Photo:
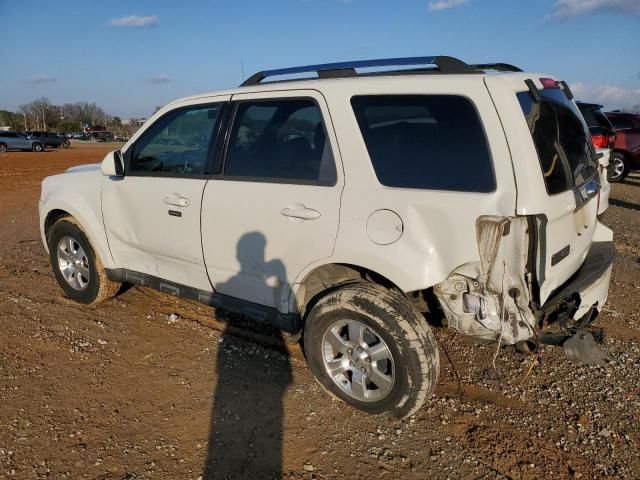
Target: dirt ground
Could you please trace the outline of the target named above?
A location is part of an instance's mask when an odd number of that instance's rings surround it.
[[[559,348],[544,347],[538,360],[500,350],[496,364],[503,378],[489,375],[495,348],[476,344],[446,330],[435,331],[441,346],[442,371],[439,384],[431,401],[414,417],[401,421],[366,415],[328,397],[313,380],[297,343],[276,333],[244,327],[249,321],[143,288],[131,288],[115,299],[93,308],[75,304],[62,297],[39,239],[37,206],[41,179],[75,164],[98,162],[113,145],[74,145],[68,150],[29,153],[13,152],[0,155],[0,478],[190,479],[205,478],[445,478],[460,479],[501,478],[640,478],[640,228],[640,175],[613,187],[611,206],[604,220],[614,230],[617,250],[609,301],[596,323],[606,331],[605,347],[611,358],[607,366],[577,366],[568,362]]]

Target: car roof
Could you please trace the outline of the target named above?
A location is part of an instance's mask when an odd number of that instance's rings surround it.
[[[255,93],[300,90],[316,90],[320,91],[337,87],[347,87],[351,88],[355,85],[359,85],[368,83],[387,82],[391,85],[404,79],[422,77],[426,82],[430,78],[436,77],[440,79],[447,78],[467,78],[472,81],[482,81],[485,76],[495,76],[519,78],[536,78],[543,74],[527,72],[509,72],[483,72],[459,74],[451,74],[419,72],[404,72],[400,74],[393,72],[368,76],[362,76],[338,78],[312,78],[261,83],[259,85],[241,86],[233,88],[207,92],[184,97],[172,101],[166,106],[171,106],[179,103],[220,96],[236,95],[250,93]]]
[[[256,72],[247,79],[237,88],[218,91],[181,98],[168,105],[217,96],[285,90],[310,89],[320,90],[331,87],[335,82],[359,82],[378,81],[383,78],[392,78],[396,81],[412,76],[419,75],[426,79],[432,76],[466,76],[479,78],[492,72],[501,72],[522,73],[522,69],[507,63],[492,63],[468,64],[457,58],[445,55],[360,60],[281,68]],[[280,80],[273,81],[273,77]]]

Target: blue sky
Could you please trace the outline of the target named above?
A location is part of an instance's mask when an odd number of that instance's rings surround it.
[[[95,101],[111,114],[125,118],[148,116],[156,106],[182,96],[236,86],[242,81],[241,60],[247,76],[260,69],[357,59],[439,54],[452,55],[472,63],[496,61],[513,63],[524,69],[551,73],[569,82],[580,99],[600,101],[611,108],[640,105],[640,0],[292,0],[176,1],[128,0],[90,1],[0,0],[0,108],[11,109],[44,95],[54,102]]]

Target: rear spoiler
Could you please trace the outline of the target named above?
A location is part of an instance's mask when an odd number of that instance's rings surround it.
[[[565,81],[558,81],[548,78],[541,78],[539,79],[543,84],[544,88],[560,88],[563,92],[568,100],[572,100],[574,98],[573,94],[568,85]],[[525,82],[533,99],[536,103],[540,103],[541,99],[538,87],[535,84],[532,79],[526,79]]]

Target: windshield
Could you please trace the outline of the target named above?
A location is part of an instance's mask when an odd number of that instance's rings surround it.
[[[593,149],[589,133],[581,119],[581,115],[574,102],[568,99],[560,88],[539,90],[541,101],[536,103],[529,92],[519,92],[517,96],[531,133],[538,155],[548,194],[557,194],[583,185],[598,171],[594,161],[595,153]]]

